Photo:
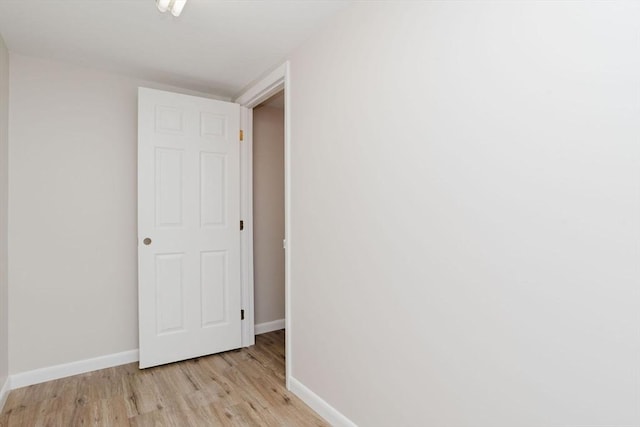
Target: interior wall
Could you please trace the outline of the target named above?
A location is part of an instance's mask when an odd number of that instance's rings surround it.
[[[283,245],[284,233],[284,110],[279,108],[263,106],[253,109],[253,196],[254,240],[254,293],[255,323],[259,324],[284,319],[285,315],[285,274],[284,270],[285,264]]]
[[[8,232],[8,125],[9,103],[9,53],[0,35],[0,390],[5,385],[8,375],[8,275],[8,246],[7,242]]]
[[[12,374],[138,348],[137,280],[137,86],[143,86],[202,96],[206,95],[67,64],[11,54],[10,133],[9,137],[10,189],[9,281],[10,289],[9,369]]]
[[[640,425],[639,257],[640,253],[640,51],[638,43],[639,3],[631,2],[357,2],[291,56],[291,291],[292,376],[354,422],[363,426],[499,426]]]

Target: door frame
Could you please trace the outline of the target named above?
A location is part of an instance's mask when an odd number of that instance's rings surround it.
[[[241,105],[241,114],[240,125],[244,132],[244,139],[241,144],[240,153],[241,192],[240,196],[241,204],[241,214],[245,225],[244,230],[241,234],[241,258],[242,302],[245,313],[245,320],[242,327],[242,346],[249,346],[255,344],[254,295],[253,220],[253,108],[280,91],[284,90],[285,103],[284,110],[284,211],[285,233],[283,245],[285,252],[285,329],[287,333],[285,344],[286,365],[285,374],[287,389],[290,389],[291,368],[292,364],[291,350],[292,336],[290,327],[292,322],[291,311],[290,255],[291,251],[291,226],[290,203],[291,199],[290,154],[290,104],[289,87],[290,65],[288,60],[250,87],[234,101]]]

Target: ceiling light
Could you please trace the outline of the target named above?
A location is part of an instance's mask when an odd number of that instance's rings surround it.
[[[156,4],[160,12],[165,12],[170,9],[171,14],[176,17],[180,15],[185,5],[187,0],[156,0]]]
[[[156,3],[158,8],[161,12],[165,12],[168,10],[170,3],[171,0],[156,0]]]
[[[171,10],[172,15],[176,17],[180,15],[185,5],[187,0],[174,0],[172,5]]]

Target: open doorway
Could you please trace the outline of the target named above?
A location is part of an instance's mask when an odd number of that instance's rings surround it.
[[[253,108],[253,160],[253,259],[254,293],[254,319],[256,335],[285,329],[285,256],[283,244],[285,234],[284,131],[284,91],[280,91]]]
[[[253,142],[254,138],[253,125],[254,109],[279,94],[283,93],[283,99],[279,101],[280,105],[284,104],[283,112],[284,122],[284,240],[278,250],[284,246],[284,290],[286,339],[285,343],[285,376],[287,390],[294,385],[291,375],[292,357],[292,334],[291,273],[290,253],[291,249],[290,183],[290,132],[289,63],[285,62],[248,89],[234,101],[241,105],[241,125],[244,130],[244,141],[240,144],[241,154],[241,213],[248,226],[241,235],[243,308],[246,314],[243,324],[242,337],[243,346],[252,346],[256,341],[254,315],[254,292],[253,203]],[[284,330],[281,335],[284,339]]]

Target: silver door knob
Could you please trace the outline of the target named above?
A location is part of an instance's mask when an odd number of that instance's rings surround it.
[[[152,241],[151,239],[147,237],[147,239],[146,237],[143,241],[143,243],[146,245],[150,245]]]

